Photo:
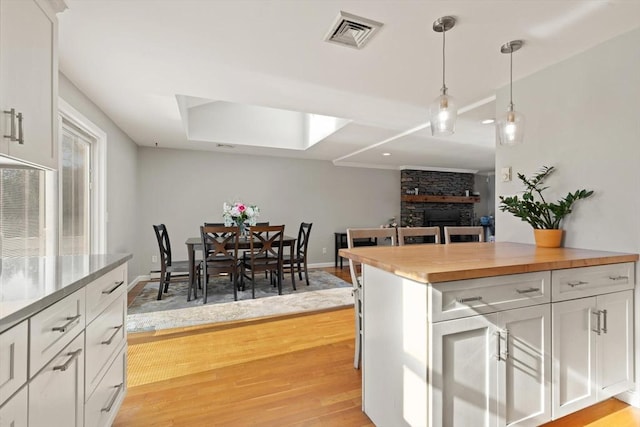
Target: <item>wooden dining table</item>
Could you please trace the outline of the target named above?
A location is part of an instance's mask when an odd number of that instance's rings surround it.
[[[187,239],[185,243],[187,247],[189,267],[189,278],[188,301],[191,301],[191,291],[193,291],[194,298],[197,298],[197,286],[195,282],[195,251],[203,251],[203,247],[201,237],[191,237]],[[282,247],[290,247],[290,263],[293,270],[293,263],[295,256],[295,243],[297,239],[294,237],[283,235]],[[240,237],[238,248],[242,250],[250,249],[251,242],[250,238]],[[261,241],[257,239],[254,239],[254,247],[261,247]],[[295,274],[291,273],[293,289],[296,290],[295,279]],[[233,249],[233,242],[229,242],[227,245],[227,249]]]

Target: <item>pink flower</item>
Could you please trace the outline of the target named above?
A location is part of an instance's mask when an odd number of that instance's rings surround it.
[[[242,213],[246,210],[246,206],[243,204],[239,204],[238,206],[238,210]]]

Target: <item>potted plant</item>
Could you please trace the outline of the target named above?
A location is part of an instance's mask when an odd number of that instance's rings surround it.
[[[499,209],[504,212],[508,212],[528,223],[533,227],[537,246],[544,247],[560,247],[563,231],[560,226],[563,219],[572,212],[572,206],[576,201],[590,197],[594,191],[577,190],[573,193],[569,192],[565,197],[555,202],[547,202],[542,194],[548,187],[543,185],[545,180],[556,169],[552,166],[543,166],[538,173],[529,178],[518,172],[518,177],[527,188],[521,196],[500,196],[500,204]]]

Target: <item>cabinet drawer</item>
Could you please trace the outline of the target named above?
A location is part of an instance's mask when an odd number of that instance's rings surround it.
[[[30,320],[30,370],[29,374],[31,378],[58,353],[79,333],[85,328],[85,293],[84,288],[75,292],[35,315]]]
[[[88,326],[85,333],[86,339],[86,399],[90,396],[103,374],[116,351],[121,348],[125,340],[126,324],[126,298],[122,296],[114,302]]]
[[[27,381],[28,332],[27,320],[0,334],[0,406]]]
[[[634,263],[621,263],[617,264],[603,265],[559,270],[555,270],[551,272],[552,282],[552,301],[560,301],[631,289],[633,289],[635,282],[635,278]]]
[[[109,272],[89,284],[86,288],[86,303],[87,325],[106,308],[111,303],[126,293],[126,263]]]
[[[429,285],[429,320],[435,322],[500,311],[550,302],[550,286],[551,280],[550,271],[530,273],[446,282]]]
[[[121,348],[121,350],[98,385],[95,391],[85,405],[85,427],[109,426],[112,424],[125,396],[126,390],[126,345]]]
[[[82,427],[84,416],[84,354],[84,334],[81,333],[47,364],[29,383],[29,427],[50,427],[54,426],[75,427]]]

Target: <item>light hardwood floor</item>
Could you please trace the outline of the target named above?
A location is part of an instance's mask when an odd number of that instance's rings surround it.
[[[318,313],[277,318],[187,328],[129,335],[128,394],[113,426],[373,426],[361,409],[361,372],[353,369],[353,309],[341,309]],[[592,407],[546,425],[550,427],[582,426],[599,427],[609,426],[624,427],[640,426],[640,411],[613,398]],[[347,267],[340,269],[325,269],[350,282]]]

